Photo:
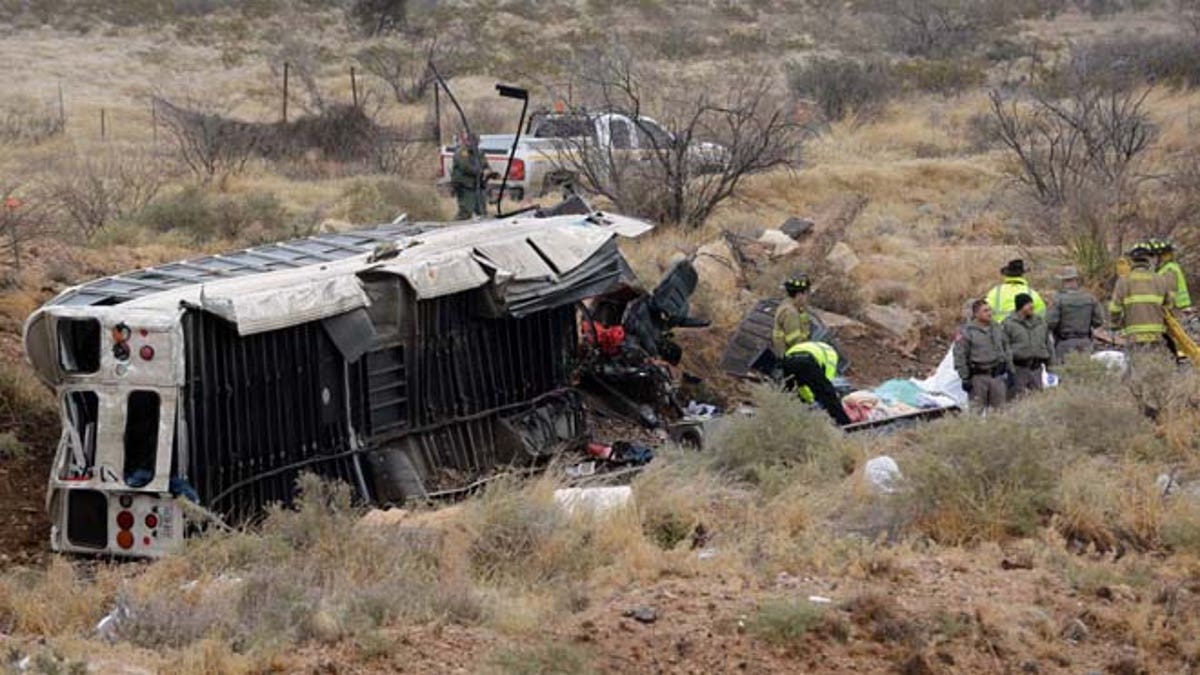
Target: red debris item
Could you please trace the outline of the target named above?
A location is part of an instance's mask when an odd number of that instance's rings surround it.
[[[612,447],[610,446],[597,443],[589,443],[587,446],[587,451],[590,456],[600,459],[608,459],[612,453]]]
[[[594,338],[598,351],[607,356],[617,356],[625,339],[625,332],[623,326],[606,326],[592,322],[589,326],[585,326],[584,333],[586,339],[590,340]]]

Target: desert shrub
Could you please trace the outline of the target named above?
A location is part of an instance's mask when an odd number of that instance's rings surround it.
[[[0,105],[0,141],[13,144],[22,143],[38,143],[63,133],[63,122],[58,111],[49,106],[28,98],[17,96],[5,96]]]
[[[870,0],[862,4],[862,9],[879,36],[891,49],[911,56],[947,58],[972,50],[1022,16],[1034,16],[1047,13],[1048,7],[1039,2],[1014,2],[1010,0]]]
[[[155,199],[176,173],[170,163],[148,153],[127,149],[111,153],[91,156],[75,155],[59,158],[48,167],[43,183],[50,200],[77,231],[89,239],[114,221],[128,218],[142,210]]]
[[[946,59],[938,60],[914,59],[897,64],[894,68],[895,74],[909,87],[918,91],[943,95],[955,95],[979,86],[986,80],[985,70],[979,65],[971,61]]]
[[[27,454],[28,450],[27,446],[10,430],[5,432],[0,432],[0,460],[9,460],[23,457]]]
[[[714,469],[735,479],[760,486],[768,495],[777,492],[796,479],[825,480],[842,476],[854,468],[853,449],[830,423],[827,415],[822,411],[809,409],[793,394],[768,386],[758,386],[752,393],[756,409],[753,416],[731,416],[712,435],[710,444],[712,448],[711,462]]]
[[[469,582],[444,568],[442,534],[418,527],[363,526],[358,523],[362,511],[351,504],[351,488],[306,474],[299,480],[299,494],[292,508],[273,508],[259,531],[225,534],[194,541],[170,563],[152,568],[139,584],[125,589],[121,601],[129,616],[118,625],[121,638],[147,648],[182,648],[210,638],[229,642],[238,653],[276,649],[311,641],[332,641],[404,622],[438,620],[469,624],[481,620],[484,606]]]
[[[1194,555],[1200,556],[1200,500],[1193,496],[1188,495],[1176,498],[1168,507],[1162,524],[1161,537],[1163,544],[1173,551],[1184,552]]]
[[[1144,456],[1151,451],[1150,446],[1154,443],[1152,426],[1142,412],[1130,391],[1115,378],[1107,378],[1101,381],[1093,381],[1085,384],[1065,381],[1062,387],[1044,393],[1038,397],[1037,405],[1020,405],[1011,410],[1011,423],[1041,429],[1044,436],[1060,439],[1060,447],[1092,455],[1107,455],[1117,458],[1135,451]]]
[[[1054,522],[1059,532],[1070,541],[1088,544],[1103,552],[1112,550],[1119,545],[1144,550],[1156,547],[1160,540],[1160,533],[1164,520],[1164,507],[1161,488],[1156,484],[1157,472],[1152,466],[1134,462],[1117,464],[1110,461],[1093,459],[1072,465],[1065,470],[1057,493]]]
[[[791,92],[798,97],[813,100],[826,121],[839,121],[852,113],[864,117],[879,111],[896,93],[895,79],[891,66],[882,61],[863,61],[846,56],[830,57],[822,56],[788,66],[788,81]]]
[[[821,627],[827,620],[827,614],[823,606],[799,597],[772,598],[763,603],[748,623],[747,628],[750,634],[774,645],[794,648],[800,646],[808,633]]]
[[[411,221],[444,220],[445,212],[436,190],[430,187],[396,179],[357,179],[344,189],[333,211],[337,216],[351,223],[365,225],[390,222],[402,214],[407,214]]]
[[[1193,87],[1200,83],[1200,44],[1191,36],[1180,33],[1169,35],[1147,35],[1129,34],[1105,38],[1076,48],[1063,66],[1059,77],[1071,77],[1083,73],[1090,79],[1106,82],[1109,86],[1120,87],[1146,83],[1152,83],[1172,87]]]
[[[489,485],[482,498],[474,503],[470,518],[472,538],[468,554],[473,572],[480,578],[519,586],[578,580],[584,577],[597,563],[595,551],[586,549],[585,543],[591,538],[592,524],[571,518],[554,501],[551,486],[543,482],[523,487],[514,481],[500,480]]]
[[[20,364],[7,361],[0,365],[0,428],[15,430],[19,437],[26,440],[49,438],[56,436],[58,414],[53,395],[26,369]]]
[[[943,543],[953,544],[1031,534],[1038,525],[1041,515],[1049,512],[1053,504],[1061,467],[1067,459],[1052,437],[1039,428],[1015,423],[1006,415],[967,415],[932,423],[918,429],[909,436],[908,442],[915,452],[905,471],[910,486],[904,495],[913,522],[917,529]]]
[[[55,558],[46,569],[40,570],[21,568],[10,571],[0,578],[0,620],[6,627],[6,633],[45,637],[84,634],[94,629],[95,624],[109,611],[116,586],[117,575],[113,569],[103,566],[97,568],[90,578],[65,559]]]
[[[256,191],[240,195],[225,196],[214,194],[199,186],[189,186],[181,191],[158,198],[141,211],[137,218],[140,223],[159,233],[181,233],[198,242],[220,239],[235,240],[240,238],[257,241],[281,238],[298,234],[291,229],[296,222],[273,193]]]
[[[500,648],[489,657],[490,672],[500,675],[585,675],[596,672],[589,664],[592,657],[588,650],[579,645],[561,642],[552,642],[543,644],[525,645],[513,645]]]
[[[707,469],[706,460],[691,449],[666,448],[659,452],[654,462],[633,481],[632,486],[643,533],[647,539],[661,548],[669,550],[691,538],[702,525],[707,530],[727,530],[736,528],[737,515],[744,512],[750,495],[723,483]]]

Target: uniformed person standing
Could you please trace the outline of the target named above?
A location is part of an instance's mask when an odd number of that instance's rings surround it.
[[[1014,381],[1013,396],[1020,396],[1029,391],[1042,390],[1042,369],[1049,364],[1054,353],[1047,321],[1033,312],[1033,301],[1030,295],[1022,293],[1017,295],[1015,299],[1016,311],[1003,322],[1002,327],[1010,349],[1012,363],[1014,367]]]
[[[786,390],[796,389],[802,401],[808,403],[817,402],[840,427],[851,423],[833,385],[839,359],[837,352],[832,346],[821,342],[805,341],[794,344],[786,351],[782,364]]]
[[[1025,277],[1026,271],[1024,261],[1019,259],[1010,260],[1000,271],[1003,278],[1001,283],[989,290],[983,299],[991,306],[994,323],[1002,323],[1009,315],[1015,311],[1015,299],[1017,294],[1022,293],[1030,295],[1033,299],[1035,315],[1045,316],[1046,310],[1045,302],[1037,292],[1031,288],[1029,283]]]
[[[986,300],[975,300],[971,307],[972,319],[963,328],[953,347],[955,368],[961,379],[963,388],[970,396],[972,405],[981,411],[1003,406],[1007,399],[1007,387],[1006,376],[1012,369],[1011,353],[1003,331],[992,319],[992,310]]]
[[[1062,363],[1068,353],[1075,352],[1090,354],[1093,350],[1092,333],[1094,329],[1101,328],[1105,322],[1102,305],[1092,294],[1082,289],[1078,272],[1074,267],[1067,267],[1059,277],[1063,288],[1056,293],[1046,316],[1046,322],[1055,340],[1055,362]]]
[[[1152,268],[1150,248],[1144,244],[1136,244],[1129,253],[1131,268],[1128,275],[1119,277],[1115,285],[1109,309],[1114,330],[1119,329],[1129,348],[1136,351],[1151,350],[1162,345],[1165,332],[1165,315],[1175,303],[1175,294],[1167,277],[1157,274]]]
[[[802,274],[787,279],[782,285],[787,297],[776,310],[772,336],[773,340],[773,350],[776,356],[782,359],[793,345],[810,340],[811,334],[811,320],[807,308],[807,295],[811,285],[809,278]]]
[[[459,137],[459,145],[454,154],[451,181],[458,207],[456,219],[463,220],[485,215],[486,205],[485,193],[488,174],[488,164],[478,145],[478,137],[463,130]]]
[[[1185,273],[1175,258],[1175,251],[1173,242],[1167,239],[1157,241],[1156,251],[1158,258],[1158,273],[1167,277],[1175,294],[1174,308],[1180,312],[1191,312],[1192,304]]]

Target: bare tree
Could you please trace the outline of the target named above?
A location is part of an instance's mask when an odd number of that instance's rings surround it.
[[[719,205],[736,194],[743,180],[749,175],[796,162],[805,130],[793,120],[788,104],[775,96],[772,84],[764,77],[732,77],[733,85],[717,93],[706,87],[675,80],[672,87],[637,71],[630,55],[614,50],[584,66],[578,77],[613,122],[607,138],[591,135],[562,140],[558,171],[588,191],[607,197],[618,209],[675,224],[699,227]]]
[[[324,111],[330,104],[317,82],[317,76],[321,66],[322,48],[316,42],[297,36],[290,36],[284,39],[271,59],[270,64],[273,77],[277,80],[281,80],[286,65],[289,77],[289,83],[299,83],[299,97],[295,85],[288,88],[288,100],[296,102],[305,113],[318,114]]]
[[[157,196],[173,177],[171,163],[145,153],[123,151],[99,156],[74,156],[51,163],[43,183],[46,196],[63,216],[85,237],[90,238],[114,220],[130,216],[139,212]]]
[[[355,58],[367,72],[381,79],[389,86],[396,102],[402,104],[416,103],[424,99],[435,79],[430,63],[436,63],[439,72],[445,77],[451,77],[457,69],[456,51],[434,38],[420,44],[388,43],[375,44],[360,51]]]
[[[53,211],[49,202],[41,198],[29,185],[17,179],[0,176],[0,239],[0,254],[10,261],[15,271],[19,273],[21,269],[21,252],[25,243],[47,233],[53,223]]]
[[[1172,4],[1174,12],[1179,19],[1192,31],[1194,35],[1200,36],[1200,0],[1174,0]]]
[[[169,136],[174,143],[180,161],[199,177],[207,182],[222,173],[239,173],[264,143],[265,127],[228,118],[228,106],[209,102],[191,102],[187,108],[179,106],[157,97],[155,104]]]
[[[944,58],[974,47],[992,31],[1010,22],[1017,14],[1017,4],[1010,0],[870,0],[862,5],[867,13],[875,18],[880,30],[894,49],[915,56]]]
[[[1144,106],[1150,89],[1115,89],[1104,87],[1080,86],[1061,100],[1042,93],[1033,93],[1025,99],[1006,100],[997,90],[990,93],[992,120],[994,132],[1016,162],[1015,178],[1030,189],[1040,203],[1049,206],[1061,206],[1079,189],[1091,186],[1114,190],[1124,189],[1136,177],[1137,163],[1155,138],[1156,130]]]
[[[402,28],[407,24],[408,0],[345,0],[345,12],[348,20],[362,34],[369,37],[373,37]]]

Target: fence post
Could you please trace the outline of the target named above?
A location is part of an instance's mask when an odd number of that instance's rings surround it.
[[[102,107],[100,110],[100,132],[101,140],[106,140],[106,113],[105,108]]]
[[[435,81],[434,92],[433,134],[436,144],[440,146],[442,138],[441,135],[440,112],[440,86]]]
[[[65,131],[66,120],[63,90],[61,80],[58,83],[58,98],[60,122],[60,127]]]
[[[352,65],[350,68],[350,77],[352,88],[353,105],[357,108],[359,104],[358,90],[357,88],[355,67]]]
[[[152,140],[156,145],[158,141],[157,122],[157,115],[156,100],[152,98],[151,101],[152,125]]]
[[[285,61],[283,73],[283,90],[282,113],[282,119],[283,123],[287,123],[288,91],[289,63]]]

